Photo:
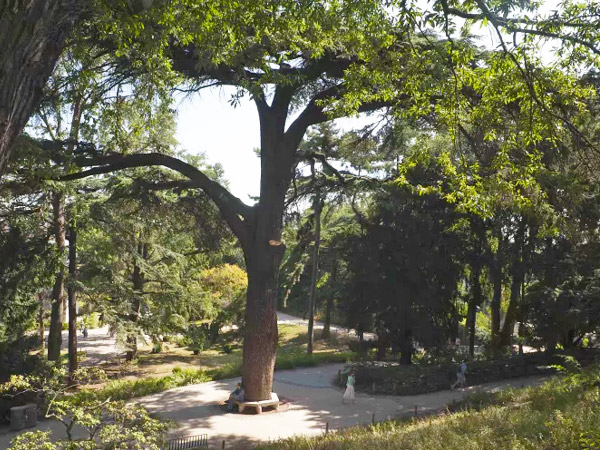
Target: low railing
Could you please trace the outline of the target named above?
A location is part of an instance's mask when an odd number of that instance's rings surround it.
[[[208,447],[208,434],[200,434],[202,435],[185,436],[172,439],[169,440],[163,450],[181,450],[192,449],[200,447]]]

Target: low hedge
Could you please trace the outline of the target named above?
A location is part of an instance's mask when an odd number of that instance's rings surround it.
[[[438,391],[448,389],[456,380],[456,374],[459,364],[430,365],[426,366],[414,365],[410,366],[390,365],[374,363],[363,363],[355,366],[357,390],[374,394],[413,395]],[[466,375],[467,385],[475,385],[510,378],[555,373],[557,366],[565,365],[570,358],[586,365],[595,360],[600,356],[597,350],[586,350],[568,354],[549,354],[541,352],[526,354],[498,360],[469,362]],[[340,385],[345,385],[345,375],[339,378]]]

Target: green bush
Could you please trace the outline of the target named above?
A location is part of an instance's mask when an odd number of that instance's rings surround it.
[[[310,355],[303,353],[283,353],[278,355],[275,366],[275,370],[283,370],[294,369],[297,367],[313,367],[321,364],[352,361],[356,358],[356,354],[352,352],[335,352],[330,352],[314,353]]]
[[[241,376],[241,371],[242,365],[240,361],[239,363],[235,363],[227,364],[217,368],[211,369],[208,372],[212,380],[217,380],[222,379],[233,378]]]
[[[206,329],[203,326],[191,325],[185,333],[184,338],[185,345],[187,345],[190,350],[196,353],[198,353],[203,350],[208,344],[208,338]]]

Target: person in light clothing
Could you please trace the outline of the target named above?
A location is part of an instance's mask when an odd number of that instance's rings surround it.
[[[355,384],[355,376],[354,371],[350,371],[348,375],[346,386],[346,389],[344,393],[342,403],[345,403],[344,404],[348,402],[356,403],[355,398],[354,386]]]

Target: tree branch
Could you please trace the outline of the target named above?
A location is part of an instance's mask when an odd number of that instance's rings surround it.
[[[338,118],[337,116],[328,115],[324,110],[320,103],[332,99],[338,99],[342,97],[344,93],[343,84],[338,84],[325,89],[314,96],[301,113],[288,128],[285,134],[290,143],[294,143],[297,148],[309,126],[314,125]],[[358,113],[375,111],[382,108],[392,106],[392,101],[374,100],[375,101],[366,102],[360,105],[357,111]]]
[[[555,21],[538,21],[515,18],[506,18],[494,15],[484,2],[477,2],[479,7],[483,13],[471,13],[452,7],[447,8],[448,13],[457,17],[477,21],[488,19],[495,25],[503,28],[512,33],[516,33],[536,35],[555,39],[564,40],[578,44],[587,48],[597,55],[600,55],[600,49],[596,48],[592,43],[568,34],[562,34],[534,28],[523,28],[522,25],[533,25],[542,27],[547,25],[560,26],[566,26],[575,28],[585,26],[590,24]]]
[[[74,159],[75,164],[81,167],[98,166],[81,172],[65,175],[59,178],[62,182],[80,179],[90,176],[114,172],[124,169],[138,167],[144,167],[157,165],[169,168],[185,176],[190,180],[185,187],[202,189],[216,205],[234,234],[239,238],[243,245],[247,242],[249,229],[248,221],[254,218],[253,208],[245,204],[220,184],[212,180],[205,174],[195,167],[179,159],[160,153],[124,155],[117,154],[97,155],[90,157],[78,157]]]

